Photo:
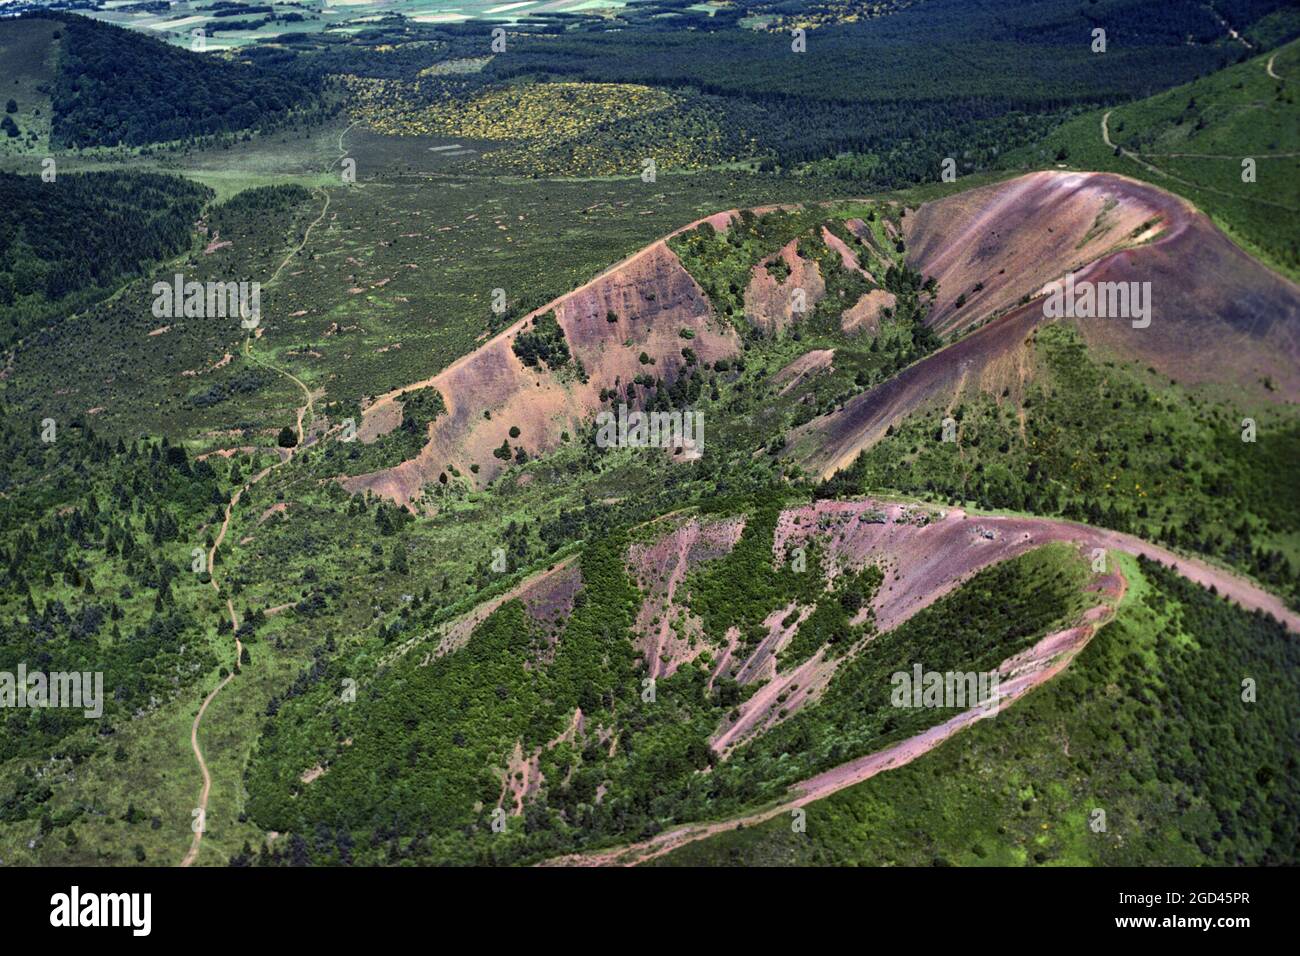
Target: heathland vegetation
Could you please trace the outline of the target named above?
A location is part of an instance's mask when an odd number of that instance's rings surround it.
[[[875,608],[904,588],[887,553],[848,561],[818,529],[774,553],[783,508],[882,492],[962,506],[1055,515],[1125,530],[1235,568],[1295,602],[1297,425],[1284,402],[1259,417],[1260,441],[1244,444],[1230,382],[1194,388],[1085,347],[1068,329],[1038,328],[1014,377],[917,411],[829,483],[806,476],[784,452],[792,431],[879,387],[946,345],[927,323],[942,290],[910,260],[903,210],[1023,166],[1142,167],[1098,144],[1107,109],[1115,142],[1186,179],[1235,191],[1164,153],[1230,154],[1233,128],[1254,151],[1289,152],[1290,76],[1292,14],[1272,0],[1163,4],[1050,0],[987,9],[954,0],[873,4],[742,0],[708,12],[680,0],[650,0],[607,12],[534,15],[509,26],[506,52],[492,52],[488,24],[379,19],[342,30],[293,32],[202,56],[60,13],[45,58],[14,84],[22,176],[0,178],[0,309],[10,320],[0,368],[0,667],[104,668],[105,720],[7,710],[0,766],[0,855],[7,864],[172,863],[188,848],[200,779],[188,741],[195,732],[214,780],[199,864],[520,863],[652,837],[668,827],[771,807],[798,782],[926,730],[955,711],[893,707],[890,676],[900,669],[986,671],[1096,606],[1101,582],[1075,548],[1049,545],[979,569],[896,627],[878,624]],[[1277,622],[1241,611],[1161,568],[1120,559],[1128,590],[1120,613],[1058,678],[920,759],[810,807],[806,835],[781,820],[690,847],[668,862],[998,863],[1287,862],[1294,860],[1293,643]],[[591,383],[549,302],[686,222],[763,204],[770,208],[677,234],[668,245],[708,299],[709,317],[633,347],[634,374]],[[703,411],[707,451],[670,462],[661,449],[600,447],[589,415],[564,422],[560,446],[543,453],[476,388],[443,394],[428,379],[536,309],[502,361],[570,393],[592,384],[601,405]],[[337,481],[415,459],[435,429],[467,411],[510,432],[491,483],[434,464],[407,508]],[[189,279],[263,281],[262,324],[152,315],[150,283],[179,271]],[[1286,264],[1286,217],[1147,176],[1196,200]],[[35,174],[40,121],[55,123],[57,184]],[[378,396],[392,395],[386,435],[347,440]],[[666,544],[652,562],[645,550],[694,523],[709,532]],[[1219,15],[1264,51],[1248,61]],[[593,317],[602,332],[623,318],[614,302]],[[672,587],[677,599],[662,615],[644,604]],[[808,26],[806,53],[793,52],[789,28]],[[1089,51],[1092,28],[1108,30],[1106,54]],[[1258,704],[1238,703],[1247,677],[1259,686]],[[1106,834],[1088,829],[1093,809],[1107,810]],[[963,179],[937,182],[948,156]],[[731,351],[705,349],[706,328]]]

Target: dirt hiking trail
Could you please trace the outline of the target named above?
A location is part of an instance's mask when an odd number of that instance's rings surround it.
[[[287,377],[302,391],[305,403],[296,409],[295,424],[297,442],[294,448],[287,449],[281,460],[254,475],[234,493],[225,508],[222,523],[207,556],[207,566],[213,588],[220,594],[220,586],[215,570],[216,554],[228,531],[234,508],[245,492],[272,472],[291,461],[296,451],[305,445],[304,417],[309,428],[314,417],[313,397],[305,383],[291,373],[257,357],[253,350],[253,338],[251,334],[245,338],[242,353],[249,361]],[[235,640],[235,661],[230,673],[205,697],[193,720],[190,738],[192,749],[203,779],[198,801],[195,827],[190,847],[180,863],[181,867],[190,867],[197,858],[206,826],[206,816],[212,782],[211,775],[199,742],[200,725],[210,704],[240,671],[243,646],[238,637],[240,624],[232,601],[228,596],[227,607]],[[288,252],[266,284],[271,285],[278,280],[283,270],[305,246],[314,227],[324,220],[330,205],[330,195],[325,189],[317,191],[324,199],[320,213],[307,227],[300,242]],[[342,141],[348,130],[339,136],[339,146],[342,153]]]

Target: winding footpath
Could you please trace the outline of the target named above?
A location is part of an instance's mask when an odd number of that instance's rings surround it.
[[[232,601],[228,596],[227,606],[235,639],[235,663],[229,674],[212,690],[202,703],[194,719],[191,730],[191,746],[203,779],[197,807],[200,824],[195,830],[190,848],[180,863],[181,868],[190,866],[197,857],[206,825],[206,815],[211,786],[211,776],[198,740],[200,725],[210,704],[239,672],[243,648],[238,636],[240,624]],[[307,404],[297,409],[297,428],[298,444],[279,461],[253,476],[233,494],[225,509],[221,526],[208,555],[208,568],[212,587],[220,594],[220,585],[215,572],[216,553],[227,533],[234,508],[245,492],[272,472],[290,462],[297,449],[304,446],[303,416],[312,407],[309,393]],[[256,360],[263,366],[281,372],[295,381],[306,391],[306,386],[293,376],[267,363]],[[251,358],[251,345],[246,341],[244,353]]]
[[[303,237],[296,247],[290,250],[265,285],[270,286],[278,280],[282,271],[302,250],[305,246],[313,228],[323,220],[328,211],[330,203],[330,197],[328,191],[318,187],[314,192],[319,196],[323,196],[324,202],[320,213],[304,231]]]
[[[242,645],[237,636],[235,640],[236,652],[236,667],[206,697],[197,713],[191,729],[191,745],[203,777],[203,785],[200,793],[199,804],[198,826],[195,830],[190,847],[180,865],[184,867],[189,867],[197,856],[205,826],[206,810],[212,782],[210,773],[198,742],[198,731],[201,720],[208,707],[218,694],[234,677],[238,670],[238,662],[242,654]],[[232,620],[235,613],[231,607]],[[239,626],[235,625],[236,632]]]
[[[1232,199],[1242,200],[1279,209],[1293,213],[1300,212],[1300,210],[1283,204],[1260,198],[1238,194],[1188,180],[1158,167],[1145,160],[1141,155],[1113,142],[1110,137],[1109,120],[1113,110],[1107,110],[1103,115],[1101,121],[1101,134],[1105,145],[1154,175],[1176,182],[1191,189],[1199,190]],[[1255,158],[1260,159],[1279,158],[1291,154],[1268,154]],[[1179,154],[1166,154],[1172,156]]]
[[[305,446],[306,437],[305,428],[309,428],[314,417],[313,398],[307,385],[290,372],[256,356],[253,351],[253,335],[245,338],[241,351],[247,360],[290,379],[303,392],[304,404],[296,409],[296,429],[297,442],[279,461],[253,476],[233,494],[225,509],[221,526],[208,555],[208,568],[213,589],[220,593],[220,585],[215,572],[216,553],[227,533],[234,508],[246,491],[273,471],[290,462],[297,451]],[[211,703],[239,672],[243,646],[238,637],[240,624],[231,598],[227,598],[227,606],[235,639],[235,663],[229,674],[206,696],[196,714],[191,729],[191,746],[203,780],[197,807],[197,821],[190,847],[179,865],[184,868],[192,865],[197,857],[206,827],[207,810],[212,783],[211,774],[199,742],[200,725]],[[282,272],[305,247],[314,228],[324,220],[330,205],[330,194],[319,187],[315,192],[323,201],[320,213],[307,227],[300,242],[286,254],[265,285],[269,286],[278,281]],[[348,129],[339,136],[339,149],[343,152],[343,139]]]
[[[1101,119],[1101,135],[1106,147],[1118,153],[1153,174],[1179,183],[1189,188],[1201,190],[1231,199],[1239,199],[1295,213],[1300,210],[1286,205],[1257,197],[1241,195],[1187,180],[1147,162],[1144,156],[1162,156],[1172,158],[1211,158],[1240,160],[1240,156],[1189,153],[1139,154],[1113,142],[1110,137],[1109,120],[1113,110],[1106,110]],[[1276,52],[1265,62],[1265,71],[1270,78],[1281,82],[1285,79],[1275,72],[1274,65],[1276,57]],[[1256,159],[1290,158],[1296,156],[1295,151],[1255,156]],[[1229,28],[1229,34],[1248,48],[1252,48],[1250,43]]]

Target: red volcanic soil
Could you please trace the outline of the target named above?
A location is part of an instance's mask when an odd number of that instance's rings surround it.
[[[1233,244],[1207,217],[1195,213],[1177,222],[1153,243],[1107,256],[1075,277],[1095,282],[1150,282],[1151,320],[1148,328],[1134,328],[1130,321],[1075,318],[1074,323],[1088,344],[1141,362],[1186,385],[1222,383],[1266,401],[1300,401],[1300,286],[1271,271]],[[1272,391],[1261,386],[1266,377],[1275,385]]]
[[[1184,218],[1191,212],[1180,199],[1129,179],[1102,174],[1039,172],[926,203],[904,221],[909,265],[938,280],[939,292],[928,321],[938,331],[947,333],[969,327],[975,321],[1014,305],[1026,293],[1034,293],[1045,284],[1131,242],[1133,230],[1158,217],[1164,222]],[[967,299],[960,310],[954,302],[963,293]]]
[[[768,334],[777,334],[792,324],[798,315],[795,291],[802,290],[804,299],[802,309],[804,314],[810,313],[825,293],[825,285],[816,262],[803,259],[798,252],[798,239],[787,244],[774,256],[768,256],[752,269],[751,278],[744,295],[744,307],[747,320]],[[765,266],[779,257],[791,271],[783,282],[778,282]]]
[[[821,227],[821,237],[828,247],[838,253],[841,263],[846,270],[857,272],[870,280],[874,280],[873,276],[861,264],[855,252],[825,226]]]
[[[521,742],[517,741],[503,773],[502,790],[495,806],[501,807],[509,794],[511,804],[510,815],[519,815],[523,813],[524,804],[532,798],[540,788],[543,778],[539,765],[540,752],[525,756]]]
[[[506,440],[534,456],[557,448],[566,429],[573,436],[601,409],[600,389],[628,382],[646,370],[638,358],[643,351],[655,359],[653,374],[671,384],[684,369],[679,332],[686,327],[695,332],[691,345],[703,363],[738,354],[739,340],[732,328],[714,319],[707,298],[662,239],[576,290],[533,313],[432,378],[382,396],[365,410],[358,437],[369,442],[401,421],[397,403],[402,391],[427,385],[438,389],[448,410],[431,424],[429,441],[416,458],[390,469],[342,480],[348,491],[369,490],[404,504],[418,495],[421,486],[452,466],[480,486],[488,482],[506,466],[491,453]],[[571,366],[556,373],[524,365],[512,350],[513,339],[539,316],[554,309],[572,355]],[[573,373],[573,362],[581,362],[589,378],[584,385]],[[512,426],[522,431],[518,439],[508,439]],[[480,466],[477,476],[470,473],[471,463]],[[608,322],[610,311],[618,318]]]
[[[1110,174],[1040,172],[925,204],[907,222],[909,264],[938,280],[940,293],[929,321],[939,331],[950,332],[1015,305],[1023,295],[1038,295],[1043,285],[1074,271],[1078,282],[1150,282],[1151,324],[1142,329],[1123,319],[1074,319],[1085,339],[1147,364],[1185,383],[1219,382],[1256,384],[1265,377],[1273,378],[1279,398],[1300,398],[1300,286],[1270,271],[1236,246],[1188,202],[1141,182]],[[953,304],[963,292],[968,299],[960,311]]]
[[[823,477],[845,466],[903,416],[968,388],[1018,389],[1025,372],[1024,340],[1043,316],[1043,286],[1073,271],[1078,281],[1150,282],[1151,325],[1135,330],[1128,318],[1071,319],[1089,344],[1155,368],[1187,383],[1230,383],[1278,401],[1300,399],[1300,288],[1256,263],[1185,202],[1148,185],[1111,174],[1040,172],[926,203],[902,220],[912,266],[939,281],[939,294],[929,320],[941,332],[955,333],[986,324],[840,408],[794,430],[784,455]],[[506,441],[534,456],[557,448],[563,432],[575,434],[600,410],[599,391],[646,371],[637,359],[642,351],[655,358],[654,374],[671,383],[683,368],[678,334],[683,327],[695,331],[692,347],[705,363],[737,354],[740,342],[731,328],[713,317],[705,295],[661,240],[519,322],[433,377],[381,396],[365,410],[358,437],[370,442],[399,423],[401,392],[428,385],[438,389],[448,409],[430,428],[429,441],[416,458],[389,469],[341,480],[350,491],[369,491],[408,504],[425,484],[453,466],[466,480],[482,487],[507,466],[491,454]],[[800,258],[795,241],[778,253],[792,273],[780,283],[761,265],[754,269],[744,296],[747,315],[756,325],[774,332],[792,323],[793,289],[803,288],[810,309],[825,291],[816,263]],[[572,366],[558,374],[521,364],[510,345],[539,314],[553,310],[589,380],[579,383]],[[877,289],[844,312],[844,330],[874,329],[893,296]],[[849,267],[861,268],[854,251],[827,232],[825,237]],[[852,219],[847,225],[874,249],[876,241],[864,223]],[[728,210],[707,219],[724,230],[735,214]]]
[[[1030,332],[1041,319],[1041,305],[1035,303],[994,321],[896,374],[884,383],[847,401],[840,409],[817,418],[793,430],[782,456],[792,458],[808,471],[826,477],[851,464],[861,452],[883,438],[888,427],[911,413],[954,395],[965,388],[984,386],[990,391],[1015,378],[1015,369],[1024,358],[1020,353]]]
[[[511,815],[522,815],[526,803],[531,802],[546,780],[540,769],[540,759],[543,748],[539,747],[529,755],[524,754],[522,742],[518,739],[502,773],[503,779],[501,793],[495,806],[501,807],[509,795],[512,806]],[[580,747],[585,737],[585,719],[580,707],[576,708],[567,728],[555,738],[547,743],[545,749],[550,750],[562,742]]]
[[[795,359],[775,374],[772,379],[773,384],[782,386],[780,394],[786,394],[817,373],[831,368],[835,353],[835,349],[820,349],[807,352]]]
[[[1043,318],[1042,287],[1074,270],[1077,281],[1150,282],[1150,327],[1136,328],[1125,318],[1071,318],[1086,341],[1126,359],[1139,361],[1188,384],[1223,383],[1275,401],[1300,399],[1300,288],[1254,261],[1182,200],[1147,185],[1113,175],[1040,172],[926,204],[907,220],[910,265],[940,280],[940,296],[929,320],[942,331],[959,330],[1010,307],[981,327],[834,411],[795,430],[785,454],[816,474],[827,476],[846,466],[907,414],[950,398],[964,388],[996,389],[1019,380],[1027,335]],[[1270,377],[1276,391],[1269,393],[1260,383]],[[955,298],[966,293],[964,308],[955,310]]]
[[[829,684],[840,664],[848,657],[827,661],[824,648],[817,651],[811,658],[784,672],[778,672],[776,655],[786,646],[812,611],[811,607],[803,608],[787,628],[781,622],[796,608],[792,605],[774,611],[763,623],[770,631],[747,660],[739,665],[732,676],[743,686],[760,680],[765,682],[754,694],[737,708],[738,714],[734,719],[726,719],[710,740],[712,748],[725,757],[736,747],[818,699]]]
[[[863,242],[879,262],[878,265],[882,265],[887,268],[889,260],[869,226],[862,219],[854,218],[845,221],[845,226],[858,238]]]
[[[713,214],[705,218],[673,232],[668,238],[693,229],[706,222],[719,232],[726,232],[738,211],[734,209]]]
[[[679,667],[711,646],[704,640],[701,621],[676,601],[678,588],[689,570],[703,561],[723,556],[735,546],[745,523],[739,518],[703,524],[696,518],[691,518],[652,544],[632,544],[628,554],[629,569],[645,597],[635,623],[638,650],[644,655],[650,678],[667,678]]]
[[[896,302],[896,296],[884,289],[875,289],[860,297],[858,301],[841,315],[841,329],[848,334],[865,330],[874,334],[878,330],[881,314],[885,308],[893,308]]]

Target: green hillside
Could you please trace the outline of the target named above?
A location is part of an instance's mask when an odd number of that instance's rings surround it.
[[[190,248],[192,229],[212,191],[187,179],[150,173],[115,172],[65,173],[48,182],[37,176],[21,176],[0,172],[0,343],[8,345],[42,323],[76,312],[115,289],[120,283],[143,274],[153,265]]]
[[[18,140],[4,151],[65,150],[92,147],[138,147],[224,133],[279,127],[322,108],[319,81],[282,75],[254,66],[238,64],[173,46],[145,33],[126,30],[72,14],[62,13],[0,20],[0,75],[15,77],[14,90],[4,92],[16,100],[16,112],[4,114],[15,124],[16,133],[5,120],[1,140]]]
[[[1049,164],[1093,171],[1112,171],[1144,180],[1187,198],[1254,255],[1293,278],[1300,278],[1300,110],[1300,39],[1282,47],[1146,99],[1088,113],[1067,122],[1036,145],[1012,151],[1004,158],[1008,168]],[[1242,160],[1255,159],[1255,182],[1244,182]],[[1101,126],[1106,115],[1110,139],[1116,148],[1106,147]]]

